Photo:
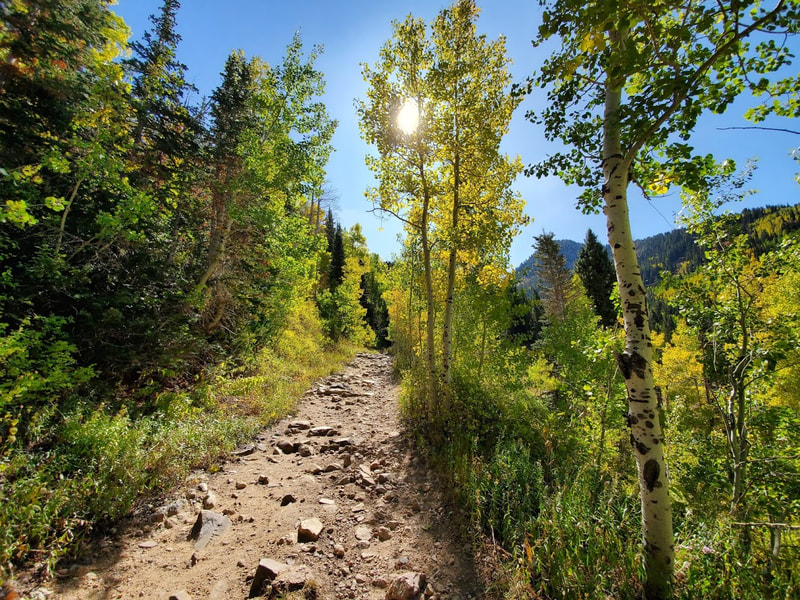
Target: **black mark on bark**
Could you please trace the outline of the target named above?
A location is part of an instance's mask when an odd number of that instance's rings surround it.
[[[656,486],[656,484],[660,475],[660,465],[656,460],[650,458],[645,464],[643,470],[643,475],[648,491],[652,492]]]

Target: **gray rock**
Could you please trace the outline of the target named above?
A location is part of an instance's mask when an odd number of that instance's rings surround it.
[[[306,420],[296,420],[289,423],[289,428],[299,430],[307,430],[311,428],[311,422]]]
[[[268,583],[273,582],[278,575],[289,568],[286,564],[267,558],[262,558],[256,570],[251,586],[248,597],[251,598],[263,595],[265,586]]]
[[[233,453],[234,456],[245,456],[253,454],[256,450],[256,444],[249,444],[239,449],[235,450]]]
[[[298,532],[297,534],[299,543],[303,543],[317,541],[324,527],[322,522],[318,518],[314,517],[315,518],[306,519],[301,522],[298,528]]]
[[[426,575],[423,573],[404,573],[394,578],[389,585],[385,596],[385,600],[417,600],[424,592],[426,585]]]
[[[195,540],[195,550],[201,550],[206,547],[213,537],[221,535],[231,526],[231,521],[225,516],[219,513],[207,510],[202,510],[199,515],[187,539]]]

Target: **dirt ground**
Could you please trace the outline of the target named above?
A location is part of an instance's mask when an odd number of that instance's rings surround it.
[[[198,472],[160,506],[146,507],[119,527],[118,535],[99,541],[96,548],[76,564],[60,568],[54,581],[29,593],[31,599],[100,600],[147,598],[160,600],[243,599],[251,595],[276,597],[292,589],[303,588],[298,597],[333,599],[422,598],[457,599],[482,598],[470,541],[462,535],[463,519],[445,504],[442,484],[417,457],[399,422],[398,387],[391,375],[391,358],[378,354],[360,354],[342,372],[317,383],[304,396],[294,414],[263,433],[213,474]]]

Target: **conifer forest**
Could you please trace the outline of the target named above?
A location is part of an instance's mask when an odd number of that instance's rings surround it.
[[[289,413],[304,390],[363,351],[391,354],[406,437],[451,491],[448,501],[466,512],[476,553],[491,550],[499,562],[482,598],[800,599],[800,207],[795,198],[765,197],[761,208],[741,208],[757,166],[694,150],[697,123],[706,116],[744,110],[755,135],[770,135],[765,123],[798,130],[800,83],[791,41],[800,29],[800,1],[541,1],[541,22],[531,25],[530,41],[548,55],[525,79],[514,78],[505,38],[482,34],[480,1],[453,0],[428,21],[410,14],[391,23],[391,35],[360,68],[366,90],[351,108],[366,150],[350,160],[366,164],[375,180],[359,203],[402,229],[398,251],[390,257],[371,251],[362,226],[343,223],[326,172],[338,124],[325,105],[326,82],[337,76],[319,67],[324,50],[295,33],[280,56],[251,56],[238,49],[214,58],[221,71],[215,90],[201,97],[180,57],[180,0],[162,0],[143,35],[133,36],[109,0],[1,0],[0,9],[0,584],[0,599],[21,598],[9,590],[23,573],[47,581],[87,543],[150,499],[166,493],[199,468],[213,473],[225,456]],[[539,228],[523,265],[511,265],[511,243],[537,215],[536,203],[517,192],[516,181],[556,176],[579,196],[564,211],[604,214],[607,227],[570,242]],[[670,193],[682,203],[674,231],[643,237],[629,218],[628,203],[653,202]],[[544,160],[506,154],[502,142],[532,93],[547,99],[525,114],[527,129],[543,133],[549,144]]]

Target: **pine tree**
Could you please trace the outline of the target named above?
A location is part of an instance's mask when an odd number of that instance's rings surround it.
[[[573,295],[571,276],[570,270],[566,266],[566,259],[560,252],[560,247],[552,232],[536,236],[534,246],[534,255],[537,278],[546,314],[549,319],[560,320],[564,318],[567,303]]]
[[[325,228],[326,233],[327,247],[327,252],[332,254],[336,233],[336,224],[334,220],[333,214],[331,209],[329,209],[326,218]]]
[[[343,233],[340,224],[336,229],[332,251],[331,263],[329,273],[329,282],[331,290],[335,290],[342,282],[344,278],[344,269],[346,260],[344,246]]]
[[[589,229],[574,266],[574,272],[579,276],[587,295],[591,301],[595,312],[600,318],[603,325],[609,328],[615,324],[617,315],[611,297],[616,279],[616,274],[612,263],[605,248],[599,242],[593,231]]]

